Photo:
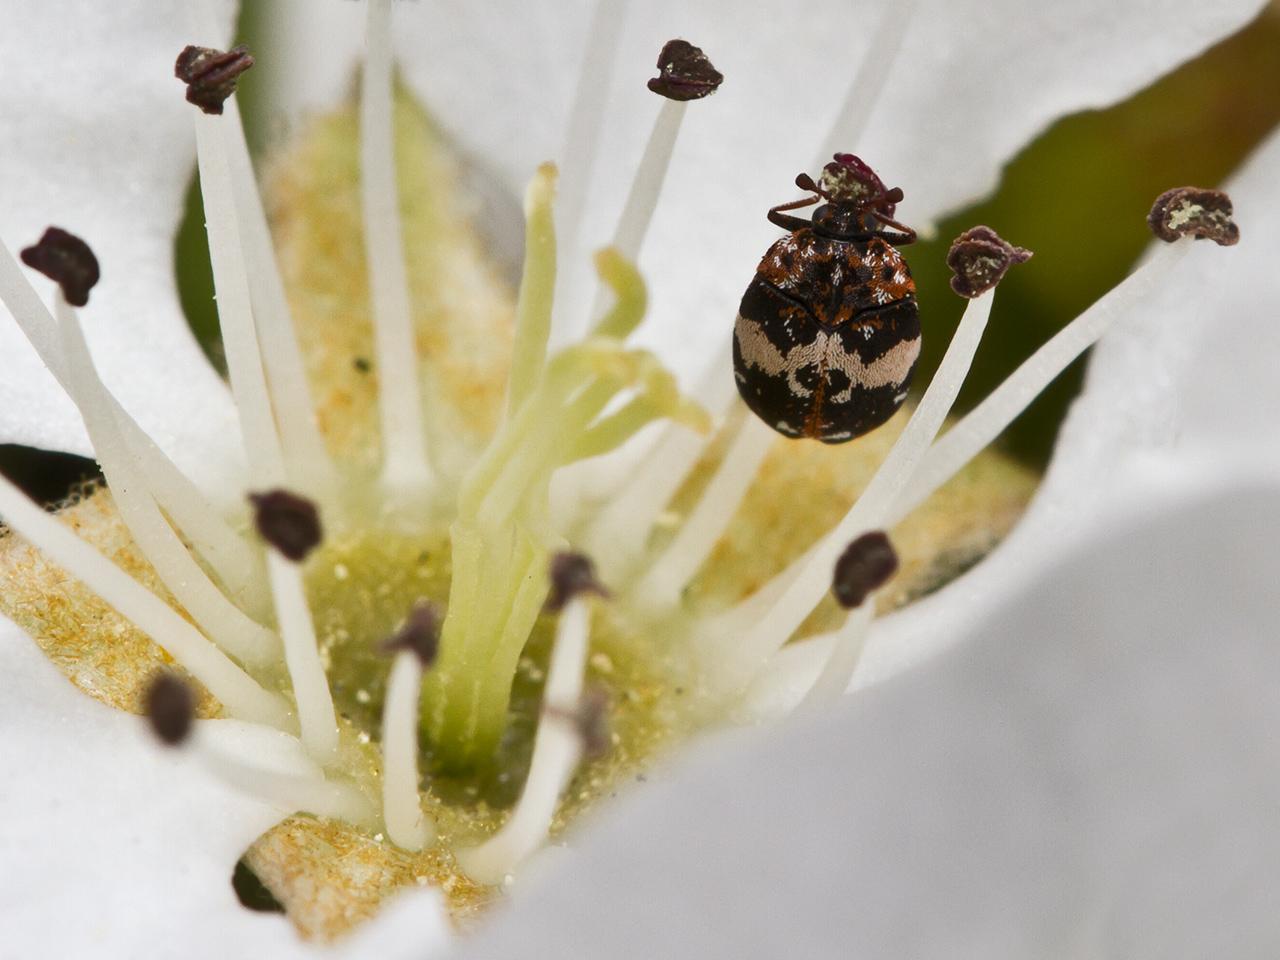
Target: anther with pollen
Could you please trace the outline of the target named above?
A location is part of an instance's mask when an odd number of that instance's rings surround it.
[[[1184,236],[1212,240],[1219,245],[1230,246],[1239,242],[1239,228],[1232,219],[1233,207],[1228,195],[1220,191],[1190,187],[1181,187],[1168,190],[1157,197],[1148,216],[1148,224],[1157,238],[1172,243]]]
[[[1032,252],[1004,241],[992,228],[985,226],[975,226],[961,233],[951,245],[945,262],[953,272],[950,284],[954,292],[963,297],[973,299],[997,285],[1011,267],[1025,262],[1031,258]]]
[[[87,304],[90,291],[100,280],[100,268],[92,249],[80,238],[60,228],[51,226],[44,233],[38,243],[21,251],[21,258],[24,263],[58,283],[67,302],[73,306],[81,307]]]
[[[189,685],[170,671],[160,671],[153,677],[146,690],[144,704],[151,729],[159,740],[167,746],[177,746],[184,742],[190,733],[194,718],[194,699]]]
[[[853,540],[837,560],[832,583],[832,591],[838,603],[847,610],[859,607],[871,593],[883,586],[897,571],[899,564],[897,555],[887,535],[879,530],[863,534]]]
[[[597,578],[592,560],[583,553],[561,552],[553,556],[550,566],[551,587],[544,609],[550,613],[558,613],[577,595],[588,592],[607,598],[611,595],[608,590]]]
[[[441,618],[435,605],[428,601],[419,599],[413,606],[403,626],[383,642],[380,648],[383,653],[392,654],[407,651],[414,653],[425,670],[435,662],[439,649],[439,637]]]
[[[248,497],[255,510],[255,525],[261,537],[289,560],[300,563],[322,540],[322,530],[317,508],[312,501],[282,489],[277,489],[262,493],[251,493]]]
[[[192,45],[188,45],[179,55],[175,64],[175,77],[187,84],[186,99],[207,114],[222,115],[224,102],[235,91],[239,77],[254,65],[254,59],[243,45],[226,51]]]
[[[715,92],[724,80],[723,76],[713,65],[701,49],[682,39],[674,39],[663,45],[657,63],[660,75],[649,80],[647,85],[649,90],[671,100],[682,101],[701,99]]]

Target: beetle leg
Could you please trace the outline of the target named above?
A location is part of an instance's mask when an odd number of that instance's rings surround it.
[[[810,197],[775,206],[768,211],[767,217],[770,222],[788,231],[793,231],[810,227],[810,222],[801,218],[783,214],[782,212],[812,205],[818,202],[819,197]]]

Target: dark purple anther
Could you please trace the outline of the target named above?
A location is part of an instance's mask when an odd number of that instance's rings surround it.
[[[1026,262],[1032,255],[1031,251],[1009,244],[988,226],[975,226],[958,236],[949,250],[946,261],[953,273],[951,288],[960,296],[973,299],[997,285],[1011,266]]]
[[[701,49],[681,39],[673,39],[665,44],[660,53],[657,63],[660,75],[647,81],[649,90],[671,100],[682,101],[701,99],[715,92],[723,81],[723,75],[716,70]]]

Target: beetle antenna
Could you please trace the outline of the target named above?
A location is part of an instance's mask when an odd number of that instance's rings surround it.
[[[820,197],[830,202],[832,198],[829,192],[823,189],[806,173],[802,172],[796,176],[795,181],[796,186],[803,190],[815,193]]]

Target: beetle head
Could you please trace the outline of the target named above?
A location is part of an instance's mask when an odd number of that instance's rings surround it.
[[[873,209],[891,218],[896,208],[896,203],[903,198],[900,188],[887,189],[881,179],[864,161],[852,154],[837,153],[823,168],[816,190],[833,204],[848,204],[868,212]]]

